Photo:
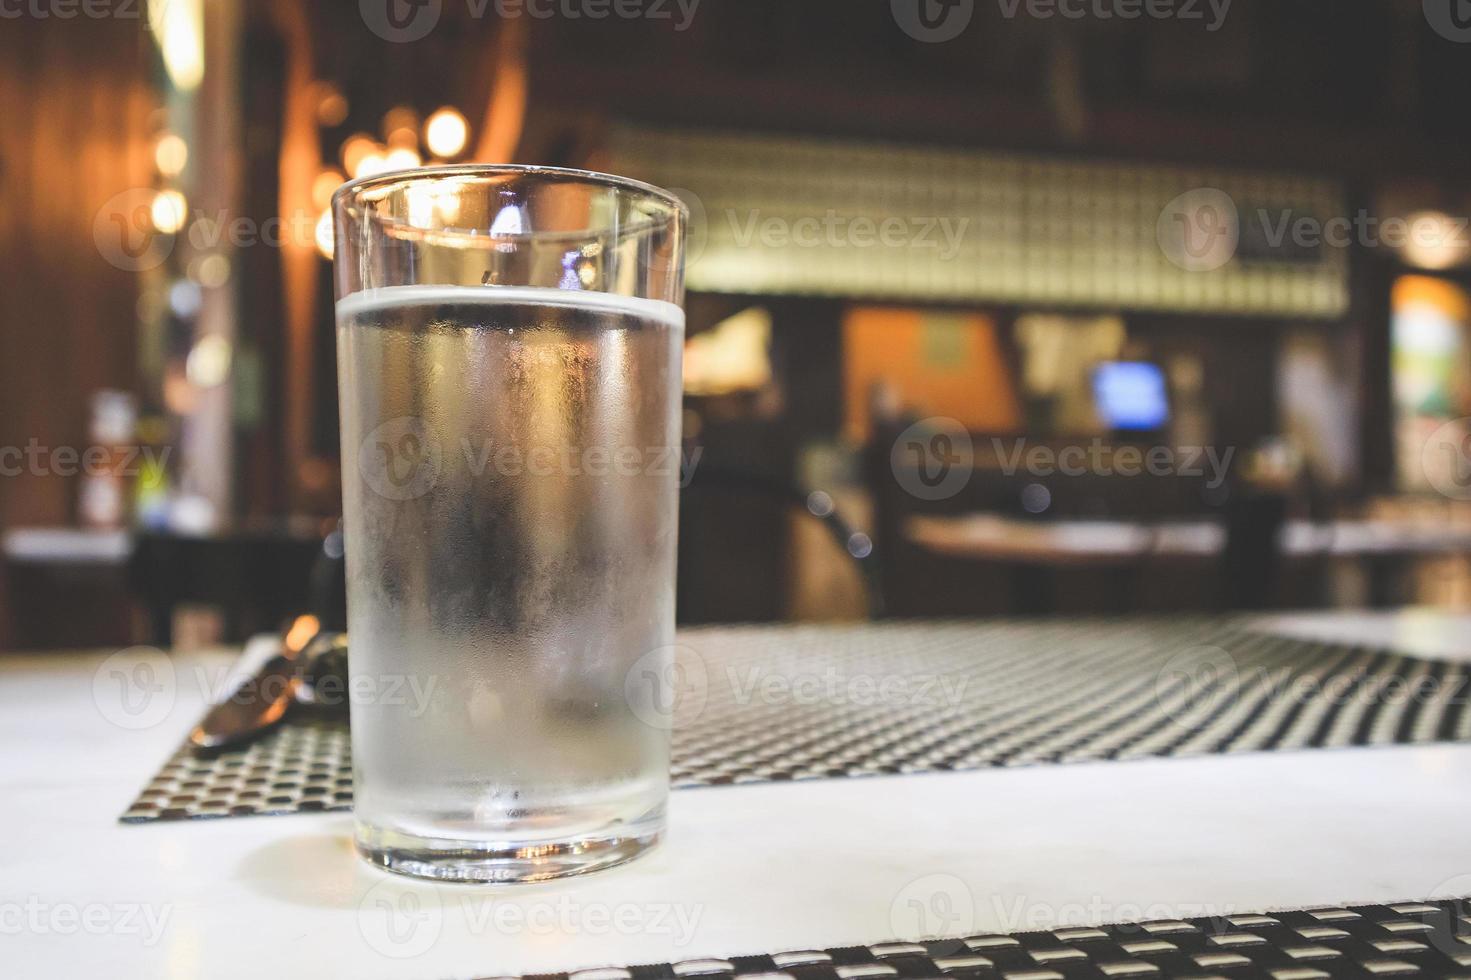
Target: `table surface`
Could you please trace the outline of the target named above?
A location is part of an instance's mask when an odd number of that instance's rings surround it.
[[[123,712],[103,654],[0,656],[0,799],[0,943],[8,977],[98,976],[123,978],[468,977],[671,961],[947,935],[1352,903],[1409,901],[1471,894],[1471,745],[1284,752],[693,789],[673,793],[668,840],[650,855],[624,868],[573,881],[495,888],[422,884],[370,869],[351,854],[349,817],[328,814],[123,826],[116,819],[197,718],[232,658],[224,653],[175,657],[175,681],[139,715]],[[1296,635],[1385,644],[1425,655],[1471,660],[1471,617],[1406,611],[1392,614],[1308,614],[1269,617],[1267,627]]]

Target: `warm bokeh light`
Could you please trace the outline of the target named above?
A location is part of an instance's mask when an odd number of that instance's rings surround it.
[[[375,176],[386,172],[392,169],[384,155],[375,150],[365,156],[358,162],[358,166],[353,171],[353,176],[358,179]]]
[[[319,253],[325,258],[330,259],[334,256],[335,240],[335,234],[330,210],[325,210],[320,217],[315,228],[315,243]]]
[[[468,140],[469,131],[466,119],[459,111],[451,107],[445,107],[436,111],[429,119],[425,127],[425,142],[430,152],[437,157],[450,158],[462,152]]]
[[[378,143],[371,137],[363,133],[358,133],[351,136],[344,142],[341,153],[342,161],[345,172],[354,176],[361,176],[359,171],[363,160],[372,154],[379,153]]]
[[[217,335],[209,335],[198,340],[187,356],[185,374],[188,381],[197,388],[209,388],[216,387],[228,380],[232,359],[232,345],[227,338]]]
[[[436,222],[452,223],[458,219],[460,211],[460,199],[458,189],[451,181],[418,182],[406,189],[406,199],[409,224],[414,227],[427,228],[434,227]]]
[[[459,219],[461,208],[460,195],[452,185],[445,184],[435,197],[435,206],[441,220],[451,225]]]
[[[183,228],[188,211],[187,202],[183,194],[175,189],[165,189],[154,196],[150,210],[150,218],[155,229],[166,234],[174,234]]]
[[[231,272],[230,261],[226,256],[217,253],[205,256],[199,260],[192,270],[193,277],[203,288],[216,288],[228,282]]]
[[[405,106],[392,108],[384,117],[382,123],[383,134],[387,145],[394,148],[404,147],[416,148],[418,144],[418,136],[419,116],[413,109]]]
[[[308,614],[296,618],[288,630],[283,642],[287,649],[297,653],[304,650],[308,643],[320,633],[321,627],[319,619],[315,616]]]
[[[183,172],[188,162],[189,150],[188,145],[184,139],[176,134],[166,133],[160,137],[155,147],[155,163],[158,170],[164,177],[176,177]]]
[[[172,413],[178,415],[186,415],[194,411],[198,402],[198,391],[187,379],[184,366],[174,359],[166,368],[162,383],[162,394],[165,407]]]
[[[716,395],[758,390],[771,382],[772,370],[769,352],[773,322],[771,312],[764,307],[754,306],[744,310],[691,338],[685,343],[684,368],[685,392],[698,395]]]
[[[412,169],[420,166],[422,161],[420,155],[416,149],[405,147],[391,149],[384,158],[387,170],[399,170]]]
[[[326,209],[330,204],[331,197],[336,190],[345,180],[342,173],[334,169],[323,170],[313,182],[312,191],[312,198],[315,208]]]
[[[149,25],[158,45],[168,76],[178,90],[188,92],[197,88],[202,80],[205,68],[203,10],[203,0],[148,0]]]
[[[350,108],[348,100],[336,87],[329,84],[323,84],[317,108],[317,120],[324,127],[334,127],[342,124],[347,117]]]
[[[1406,262],[1418,268],[1438,271],[1452,268],[1465,262],[1471,250],[1463,232],[1464,226],[1441,211],[1420,211],[1409,215],[1406,221],[1408,230],[1401,253]]]

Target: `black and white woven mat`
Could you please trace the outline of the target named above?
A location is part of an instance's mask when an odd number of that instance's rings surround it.
[[[736,957],[540,976],[523,980],[665,980],[694,977],[715,980],[870,980],[926,980],[948,977],[982,980],[1073,980],[1077,978],[1270,978],[1274,980],[1327,980],[1331,978],[1443,978],[1471,976],[1471,904],[1462,900],[1281,912],[996,935]]]
[[[1471,673],[1467,666],[1417,658],[1373,647],[1320,643],[1256,632],[1237,619],[1014,621],[698,629],[681,633],[672,777],[677,787],[1227,752],[1471,740]],[[249,748],[204,759],[181,747],[121,819],[129,822],[351,809],[351,758],[346,724],[301,715]]]

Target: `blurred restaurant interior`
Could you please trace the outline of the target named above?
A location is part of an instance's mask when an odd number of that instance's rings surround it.
[[[906,21],[891,4],[713,0],[660,6],[663,16],[569,17],[455,0],[403,6],[406,18],[374,19],[362,4],[258,0],[145,0],[47,11],[0,23],[0,237],[7,287],[0,291],[0,648],[232,643],[278,625],[328,586],[313,577],[341,512],[328,198],[344,179],[436,161],[537,163],[625,174],[676,190],[691,207],[677,612],[681,624],[1255,609],[1471,605],[1471,136],[1462,117],[1471,89],[1468,48],[1403,0],[1241,0],[1174,18],[1018,14],[1008,3],[939,4],[966,22]]]

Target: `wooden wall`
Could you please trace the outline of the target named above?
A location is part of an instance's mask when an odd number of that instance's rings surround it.
[[[0,447],[25,447],[31,438],[46,446],[86,446],[89,396],[100,387],[135,387],[137,274],[107,262],[93,232],[98,216],[120,192],[149,185],[150,173],[149,115],[155,105],[147,83],[151,44],[144,19],[119,17],[58,19],[25,16],[5,22],[0,34],[0,276]],[[77,479],[28,473],[0,478],[0,528],[71,523],[76,511]],[[5,590],[0,587],[0,648],[5,647]]]

